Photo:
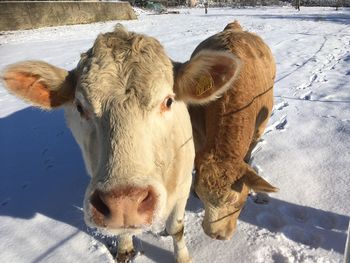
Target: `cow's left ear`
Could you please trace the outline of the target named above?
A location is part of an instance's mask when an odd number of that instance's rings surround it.
[[[176,95],[176,99],[184,101],[185,103],[196,104],[203,104],[214,100],[231,87],[232,84],[238,75],[240,68],[240,60],[229,52],[225,51],[220,51],[202,50],[187,62],[182,64],[178,63],[174,63],[174,91]]]
[[[261,177],[251,168],[247,165],[246,166],[246,171],[243,177],[242,176],[242,181],[250,188],[255,192],[277,192],[279,189],[273,186]]]

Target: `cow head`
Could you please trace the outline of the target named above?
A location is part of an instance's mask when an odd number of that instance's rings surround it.
[[[271,185],[257,174],[249,165],[244,162],[234,162],[231,160],[217,160],[212,154],[207,154],[201,158],[196,158],[196,170],[197,172],[195,184],[195,191],[203,202],[205,207],[205,215],[203,221],[203,228],[206,234],[215,239],[224,240],[230,239],[235,231],[238,217],[245,203],[250,190],[258,192],[275,192],[279,190]]]
[[[28,61],[15,64],[6,68],[2,75],[4,84],[11,92],[38,107],[50,110],[63,106],[67,122],[82,151],[86,167],[91,179],[85,195],[84,206],[85,220],[88,225],[96,227],[105,232],[114,234],[137,231],[153,224],[158,220],[168,216],[177,199],[188,197],[189,188],[194,157],[190,120],[185,103],[190,102],[196,104],[204,103],[213,100],[228,88],[236,75],[239,63],[233,56],[224,52],[201,52],[188,62],[177,68],[178,75],[173,76],[173,65],[158,41],[153,38],[127,31],[121,26],[117,26],[115,30],[98,36],[92,48],[81,55],[80,61],[75,69],[68,71],[40,61]]]

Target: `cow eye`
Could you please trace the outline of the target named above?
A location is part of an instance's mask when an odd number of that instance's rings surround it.
[[[169,97],[171,98],[169,98],[166,100],[166,104],[167,108],[170,108],[173,102],[173,98]]]
[[[161,112],[168,111],[170,110],[172,105],[174,101],[174,98],[170,95],[166,97],[161,105]]]
[[[84,110],[80,102],[78,100],[76,103],[76,108],[79,113],[81,116],[82,118],[84,115]]]
[[[172,97],[167,97],[164,102],[166,107],[166,108],[170,109],[173,102],[174,101]]]

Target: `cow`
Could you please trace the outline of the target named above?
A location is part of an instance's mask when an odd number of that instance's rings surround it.
[[[184,238],[184,213],[191,186],[194,157],[195,153],[190,118],[186,104],[203,104],[214,100],[227,90],[237,76],[239,65],[237,58],[225,51],[202,51],[180,67],[184,74],[174,76],[173,65],[160,43],[154,38],[129,31],[121,25],[117,25],[113,31],[98,35],[91,49],[82,54],[79,62],[75,68],[69,71],[41,61],[26,61],[7,66],[1,75],[5,87],[13,94],[39,108],[47,110],[63,108],[67,124],[81,149],[87,172],[91,178],[84,199],[84,218],[87,225],[93,227],[106,234],[118,236],[117,262],[127,262],[134,254],[132,236],[146,230],[158,231],[163,225],[168,234],[173,237],[175,258],[177,262],[192,262]]]
[[[230,88],[218,99],[204,105],[190,105],[189,109],[193,131],[196,155],[195,160],[195,166],[196,174],[194,184],[194,191],[204,204],[205,213],[202,225],[205,233],[212,238],[220,240],[226,240],[231,238],[236,227],[237,219],[245,203],[251,189],[257,192],[274,192],[278,190],[258,175],[248,164],[253,149],[263,134],[273,106],[273,89],[276,70],[273,55],[268,47],[259,36],[242,30],[240,24],[236,21],[227,25],[223,31],[210,37],[199,44],[191,55],[191,59],[195,57],[202,52],[223,51],[229,52],[237,59],[239,67],[238,75],[232,83]],[[182,63],[174,62],[175,73],[178,77],[184,74]],[[209,85],[204,85],[201,90],[201,94],[207,94]]]

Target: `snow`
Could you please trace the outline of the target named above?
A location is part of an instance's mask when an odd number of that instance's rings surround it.
[[[263,139],[255,149],[252,164],[264,178],[281,190],[269,196],[261,194],[251,195],[241,215],[236,233],[230,241],[216,241],[206,237],[201,228],[203,209],[199,201],[192,195],[187,205],[185,233],[188,246],[194,262],[342,262],[347,234],[350,210],[350,94],[349,90],[350,62],[350,9],[318,8],[302,8],[300,13],[290,7],[225,9],[210,9],[206,16],[203,9],[180,9],[180,15],[149,15],[145,12],[139,12],[139,21],[121,21],[130,30],[150,35],[159,39],[173,60],[186,61],[199,42],[223,29],[227,23],[237,19],[244,28],[262,36],[271,48],[275,56],[278,70],[276,79],[274,111]],[[88,181],[79,149],[65,125],[62,111],[46,112],[34,109],[11,95],[0,85],[0,248],[1,262],[114,262],[105,244],[115,250],[115,240],[103,237],[88,229],[83,223],[82,204],[84,191]],[[66,26],[0,33],[0,69],[8,64],[27,59],[41,59],[67,69],[73,68],[79,60],[79,54],[89,48],[98,34],[112,29],[116,21],[86,25]],[[146,233],[134,239],[136,247],[145,253],[135,258],[134,262],[172,262],[172,238]]]

